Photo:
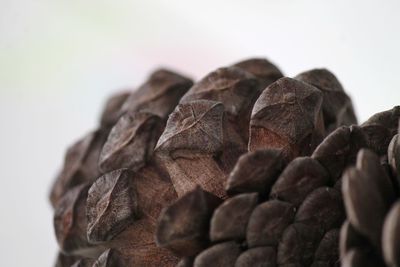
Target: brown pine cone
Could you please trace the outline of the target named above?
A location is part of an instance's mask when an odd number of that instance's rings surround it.
[[[345,167],[354,162],[357,151],[367,145],[366,137],[358,126],[342,126],[325,138],[324,107],[329,107],[332,115],[336,108],[337,116],[343,116],[343,109],[353,111],[345,107],[325,104],[322,91],[308,83],[283,77],[265,89],[254,104],[250,121],[249,151],[241,155],[229,173],[225,172],[224,161],[217,159],[215,155],[224,159],[224,143],[223,132],[217,132],[202,138],[196,136],[195,124],[187,122],[185,132],[180,130],[169,131],[170,120],[160,140],[166,135],[171,141],[165,151],[170,154],[168,164],[175,166],[169,169],[171,177],[184,174],[177,179],[176,184],[183,187],[182,192],[190,188],[195,189],[183,195],[172,205],[164,209],[160,217],[156,235],[158,245],[169,249],[181,258],[178,266],[339,266],[338,250],[339,228],[345,218],[340,189],[340,176]],[[195,113],[193,117],[199,117],[200,126],[212,124],[209,119]],[[341,126],[345,120],[335,118],[335,125]],[[180,123],[174,116],[172,127]],[[219,184],[206,188],[213,182],[220,180]],[[239,142],[234,142],[230,147],[240,147]],[[183,121],[187,121],[187,116],[178,116]],[[192,143],[193,138],[205,143]],[[218,200],[223,202],[217,207],[214,203]],[[217,118],[215,112],[208,117]],[[198,102],[192,101],[190,105],[195,106]],[[337,156],[338,162],[330,163]],[[211,146],[215,140],[222,140]],[[177,113],[183,108],[178,106]],[[217,104],[207,103],[213,107]],[[203,189],[195,186],[201,184]],[[219,130],[225,127],[214,127]],[[209,133],[203,130],[200,134]],[[340,97],[346,94],[341,92]]]
[[[340,190],[342,173],[347,166],[355,163],[357,152],[364,147],[375,147],[380,137],[375,131],[391,121],[386,115],[378,116],[365,126],[348,126],[356,122],[351,102],[335,76],[327,70],[313,70],[300,74],[294,79],[283,77],[279,69],[265,59],[249,59],[212,72],[194,84],[187,78],[167,70],[157,70],[135,93],[118,93],[108,101],[102,114],[99,129],[78,142],[68,150],[63,168],[52,189],[51,200],[55,208],[55,229],[61,252],[56,266],[322,266],[336,266],[338,262],[338,229],[345,218]],[[395,165],[400,161],[389,155],[391,165]],[[389,114],[396,116],[397,110]],[[392,154],[398,154],[394,148]]]
[[[340,191],[333,187],[335,182],[324,167],[316,160],[309,157],[298,157],[283,168],[286,163],[282,154],[275,150],[258,150],[242,155],[227,181],[227,190],[234,194],[215,208],[215,201],[223,201],[199,187],[183,196],[161,213],[156,237],[159,245],[169,249],[182,258],[182,266],[334,266],[338,261],[338,230],[344,219],[344,213]],[[239,180],[243,183],[235,183],[235,190],[230,190],[233,180]],[[216,199],[212,203],[209,199]]]
[[[188,90],[192,83],[189,79],[167,70],[158,70],[151,75],[148,80],[133,93],[119,93],[108,100],[102,115],[99,129],[78,142],[68,150],[64,166],[51,191],[51,201],[55,208],[55,226],[57,238],[62,252],[57,261],[57,266],[71,266],[73,262],[78,266],[136,266],[153,266],[161,264],[169,265],[177,263],[177,258],[166,250],[157,248],[153,237],[157,218],[163,206],[169,203],[177,197],[169,176],[154,156],[153,150],[163,130],[169,113],[173,110],[183,94]]]

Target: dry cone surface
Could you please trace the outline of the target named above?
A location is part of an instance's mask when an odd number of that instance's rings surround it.
[[[196,82],[172,71],[161,69],[154,72],[135,90],[117,93],[106,102],[98,128],[84,136],[67,150],[63,166],[52,187],[50,198],[54,211],[54,228],[60,250],[56,267],[101,267],[172,266],[189,267],[256,266],[261,267],[400,266],[400,176],[399,106],[377,114],[358,126],[351,100],[334,74],[325,69],[315,69],[303,72],[293,78],[285,77],[279,69],[266,59],[249,59],[230,66],[217,69]]]

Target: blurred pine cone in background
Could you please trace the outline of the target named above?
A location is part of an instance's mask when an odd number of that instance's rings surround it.
[[[397,239],[393,237],[397,232],[399,205],[394,204],[399,192],[397,174],[400,152],[396,134],[400,115],[399,107],[373,116],[370,120],[359,126],[350,99],[335,76],[326,69],[316,69],[304,72],[293,78],[284,77],[278,68],[265,59],[249,59],[227,67],[217,69],[195,83],[179,74],[166,70],[157,70],[135,92],[121,92],[111,97],[106,104],[98,128],[81,139],[68,149],[63,167],[51,190],[50,200],[55,210],[54,223],[56,236],[61,250],[55,266],[280,266],[284,267],[309,266],[340,266],[339,247],[339,232],[344,266],[368,266],[354,264],[372,258],[377,262],[387,261],[388,266],[398,266]],[[346,213],[343,203],[341,189],[343,185]],[[348,222],[339,230],[346,218],[347,211]],[[345,169],[356,164],[356,168]]]

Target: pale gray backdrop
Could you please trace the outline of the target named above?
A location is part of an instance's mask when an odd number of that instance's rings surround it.
[[[216,0],[198,1],[170,0],[161,1],[47,0],[0,0],[0,7],[0,217],[0,266],[52,266],[57,250],[52,227],[52,213],[47,198],[50,184],[61,163],[67,145],[95,126],[101,106],[106,96],[118,89],[139,84],[151,70],[160,65],[169,66],[197,78],[218,67],[251,56],[267,56],[289,76],[314,67],[327,67],[337,75],[353,99],[359,118],[363,121],[371,115],[400,103],[400,15],[400,1],[318,1],[274,0],[220,1]]]

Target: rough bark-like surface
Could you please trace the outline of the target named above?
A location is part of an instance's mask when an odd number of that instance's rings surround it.
[[[63,167],[51,189],[50,198],[53,207],[56,206],[60,198],[71,188],[84,183],[92,183],[100,174],[98,167],[98,160],[102,146],[106,140],[109,131],[105,129],[101,129],[90,133],[70,147],[67,151],[64,161]]]
[[[194,256],[208,245],[208,239],[209,221],[215,208],[221,203],[221,200],[217,197],[197,187],[196,189],[188,193],[182,197],[176,202],[167,208],[161,213],[156,234],[157,244],[162,247],[165,247],[173,251],[180,256]]]
[[[258,193],[247,193],[238,195],[227,200],[215,210],[211,219],[210,226],[210,238],[213,242],[217,241],[232,240],[241,240],[245,239],[246,233],[247,224],[251,214],[254,208],[258,202]]]
[[[146,163],[152,158],[153,151],[158,139],[162,132],[164,124],[160,117],[150,113],[139,112],[135,113],[127,113],[123,115],[112,129],[102,149],[99,160],[99,166],[102,172],[108,172],[120,168],[128,168],[134,171],[137,171],[146,165]]]
[[[308,157],[299,157],[292,161],[281,174],[272,188],[270,195],[271,198],[276,198],[293,204],[294,206],[298,207],[311,192],[317,188],[328,184],[329,180],[329,175],[319,162]]]
[[[257,78],[250,73],[238,67],[227,67],[225,68],[220,68],[210,73],[193,85],[193,87],[185,94],[181,100],[181,103],[187,103],[194,100],[204,99],[221,102],[224,105],[226,113],[227,121],[236,132],[241,135],[244,141],[247,142],[250,116],[253,105],[259,95],[263,89],[260,85]]]
[[[230,130],[229,126],[226,124],[224,107],[221,103],[207,100],[197,100],[179,105],[169,118],[165,130],[159,140],[155,149],[157,155],[161,160],[168,171],[175,189],[180,196],[193,189],[198,185],[222,198],[226,198],[226,193],[224,189],[225,182],[237,159],[244,151],[244,145],[240,137]]]
[[[96,256],[99,252],[97,248],[89,243],[87,239],[86,232],[87,223],[86,216],[86,202],[89,186],[90,185],[84,184],[73,188],[66,193],[59,202],[55,210],[54,221],[54,225],[56,237],[61,250],[66,254],[71,255]]]
[[[146,82],[130,95],[121,108],[121,115],[126,112],[138,112],[136,111],[149,112],[155,114],[162,118],[166,118],[173,111],[180,99],[187,91],[191,87],[193,83],[191,80],[177,73],[164,69],[159,69],[151,74]]]
[[[400,264],[398,235],[400,183],[399,173],[400,151],[398,139],[400,107],[376,114],[360,126],[353,125],[357,122],[351,102],[337,78],[325,69],[316,69],[301,73],[293,79],[283,77],[279,69],[265,59],[252,58],[212,72],[194,84],[187,78],[167,70],[157,70],[134,92],[114,94],[106,103],[99,124],[99,128],[76,143],[68,150],[63,167],[51,191],[51,202],[55,209],[54,226],[61,252],[56,263],[56,267],[73,266],[148,266],[152,267],[235,266],[323,267],[356,266],[394,267]]]
[[[236,261],[239,256],[241,251],[239,245],[234,242],[227,242],[223,243],[219,243],[205,250],[196,257],[194,263],[193,267],[204,267],[213,266],[217,267],[234,266]]]
[[[120,110],[122,106],[131,93],[126,91],[122,92],[119,92],[111,96],[107,101],[104,106],[101,117],[100,118],[100,122],[101,126],[106,128],[111,127],[117,122],[120,116]]]
[[[332,72],[326,69],[314,69],[301,73],[294,78],[296,79],[312,85],[321,90],[323,97],[322,107],[325,127],[329,132],[342,125],[348,125],[357,124],[357,120],[355,114],[351,99],[348,97],[339,81]]]
[[[270,84],[274,82],[278,79],[283,77],[282,73],[276,66],[266,59],[260,58],[250,58],[252,59],[243,60],[233,65],[240,68],[254,75],[258,79],[262,89],[266,88]]]
[[[250,131],[249,150],[252,151],[259,149],[281,149],[289,160],[301,155],[310,155],[314,149],[322,139],[325,133],[322,116],[322,93],[314,87],[305,83],[289,78],[281,78],[266,88],[256,102],[253,108],[250,125]]]
[[[87,229],[87,234],[89,241],[94,244],[106,242],[112,239],[130,225],[133,221],[139,217],[136,188],[134,188],[132,179],[134,174],[127,169],[120,169],[106,174],[100,177],[89,189],[86,208],[88,224]]]
[[[266,246],[276,246],[280,239],[284,230],[293,222],[296,211],[295,207],[289,203],[275,200],[269,200],[257,206],[252,213],[248,224],[246,236],[246,240],[249,247]]]
[[[343,171],[347,166],[355,164],[356,157],[359,150],[362,148],[368,147],[366,136],[360,127],[354,126],[346,127],[348,126],[341,126],[328,135],[318,146],[313,153],[312,157],[320,162],[327,170],[333,180],[338,180],[341,176]]]
[[[257,150],[255,151],[246,153],[239,158],[234,168],[230,174],[227,181],[226,190],[229,194],[233,194],[247,192],[258,192],[263,194],[268,193],[284,166],[285,162],[281,152],[278,150]]]

